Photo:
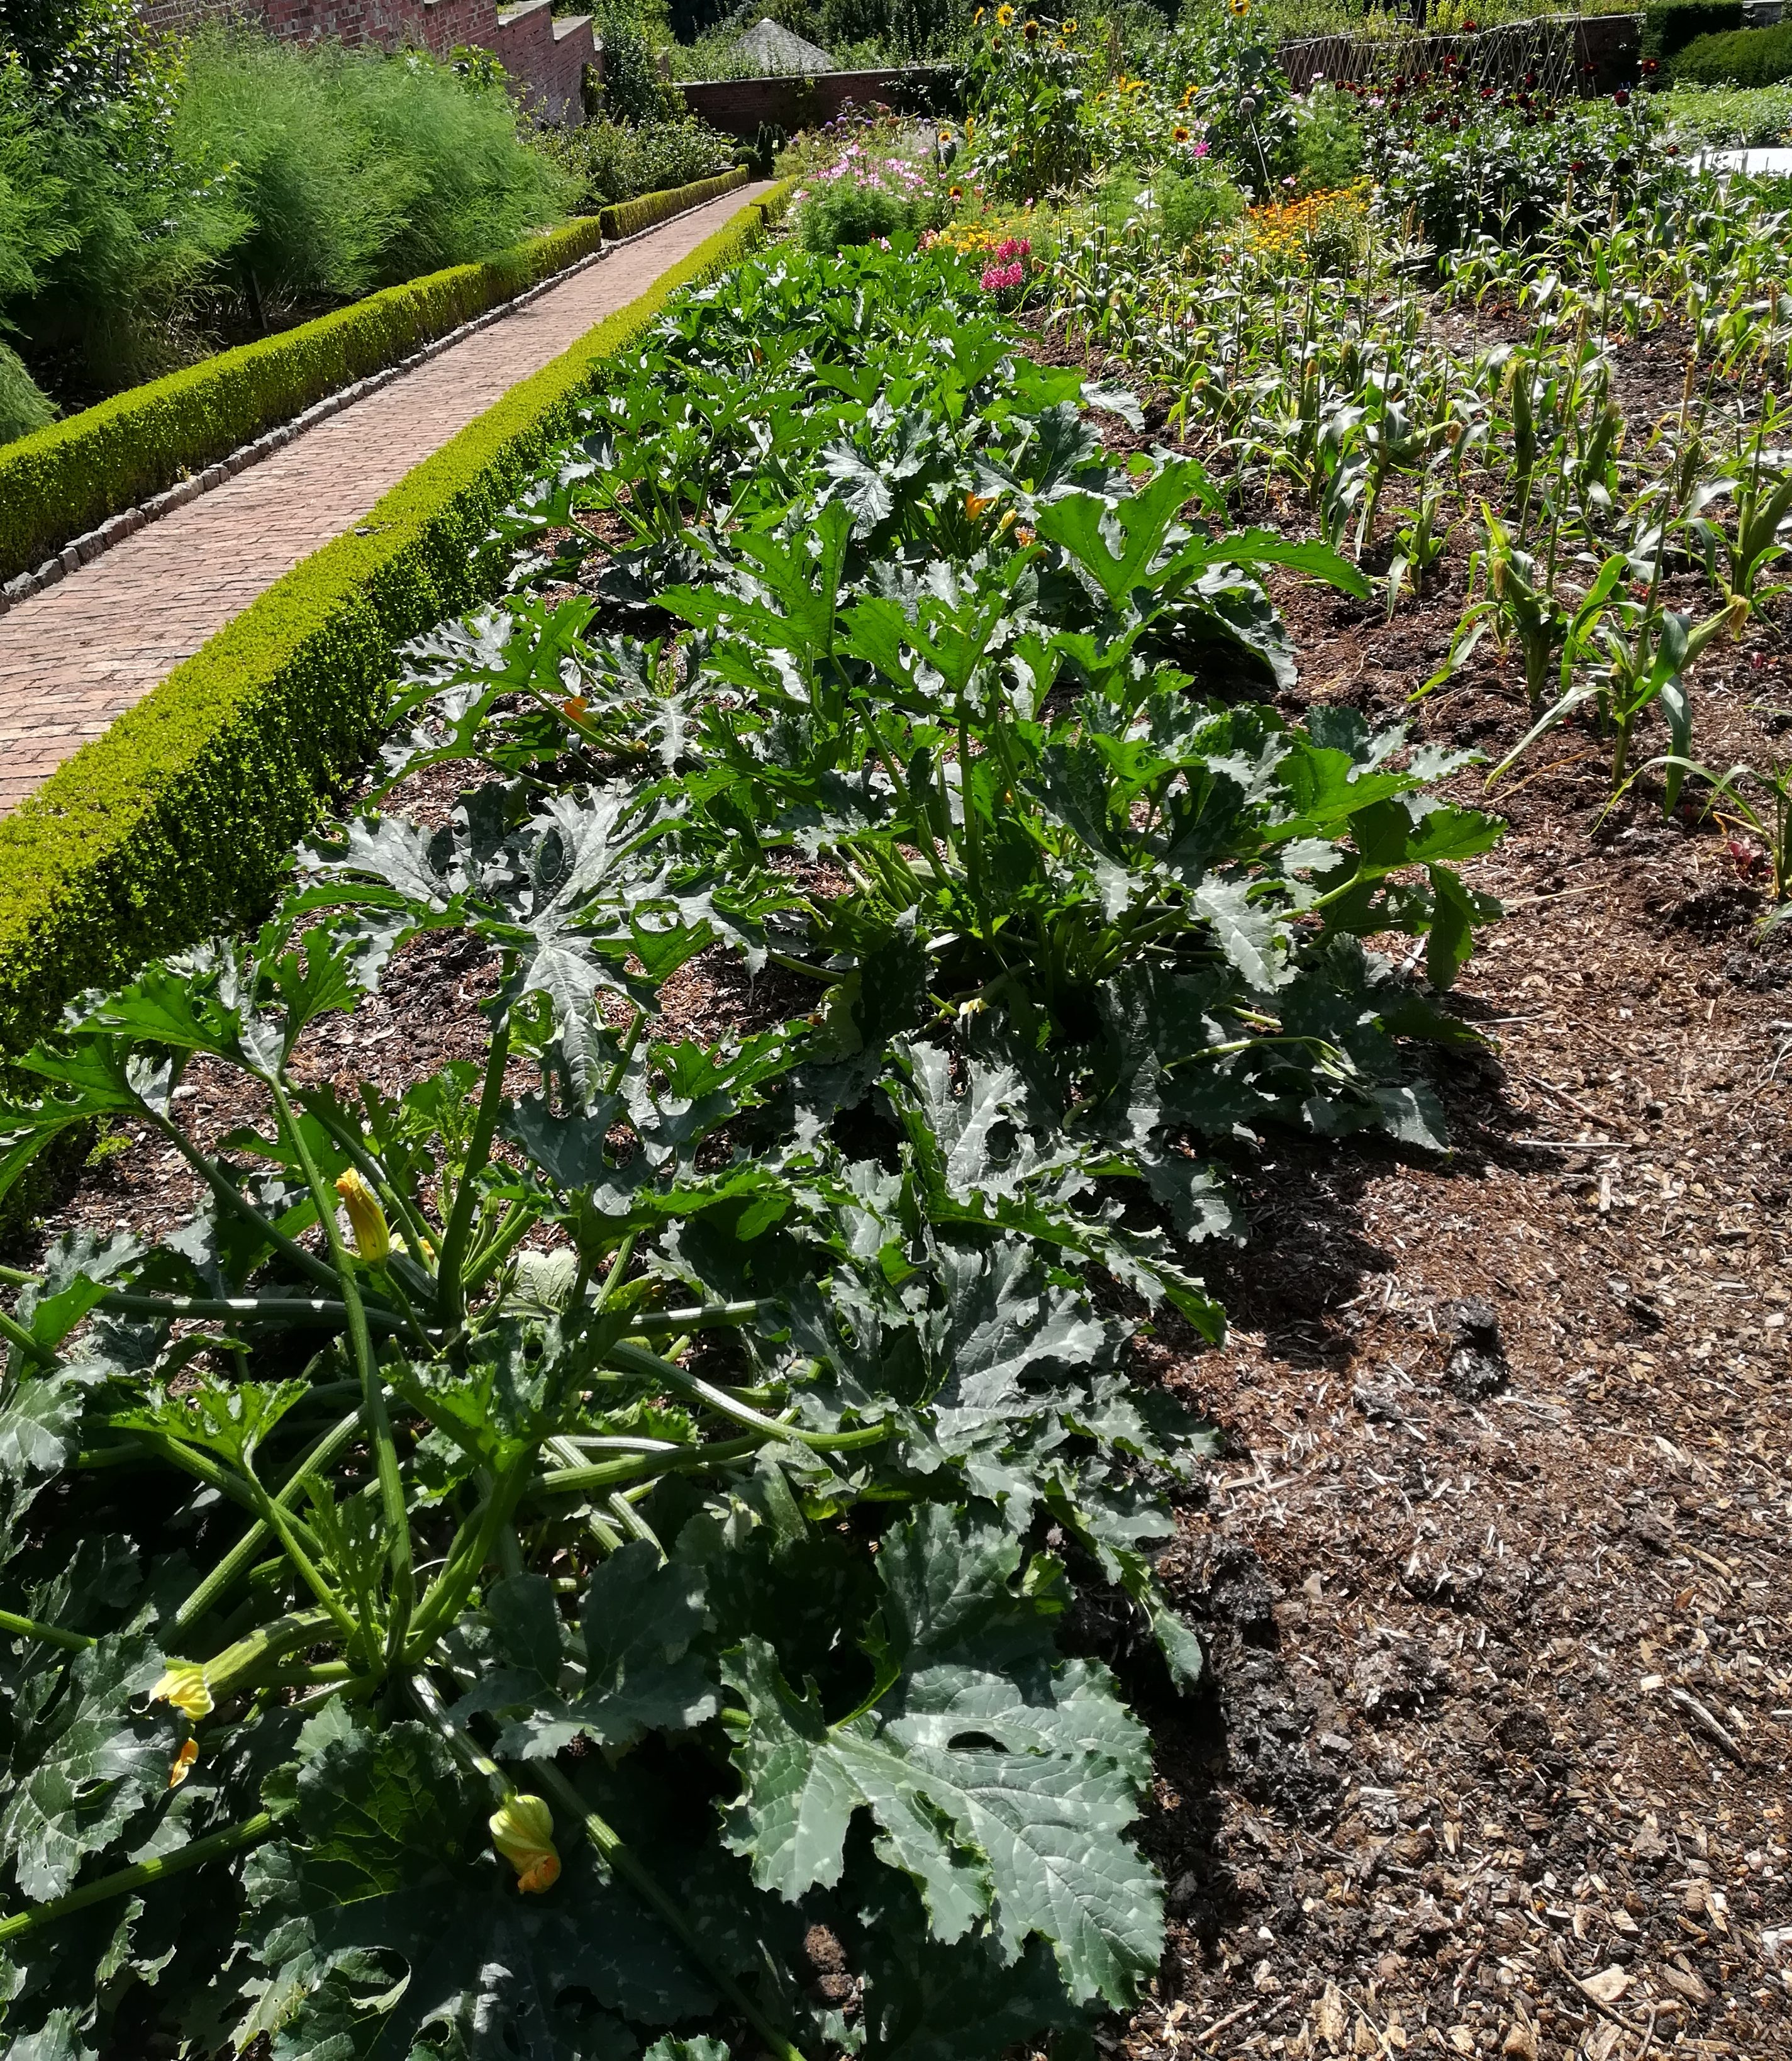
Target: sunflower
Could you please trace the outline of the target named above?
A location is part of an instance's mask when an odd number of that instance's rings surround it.
[[[1013,5],[1006,3],[998,6],[995,18],[998,26],[1003,28],[1009,26],[1015,18],[1016,10]]]
[[[1075,18],[1071,18],[1062,23],[1061,28],[1061,35],[1066,39],[1074,38],[1078,34],[1079,24]]]
[[[1179,145],[1186,142],[1190,138],[1190,132],[1186,126],[1178,125],[1173,129],[1172,135],[1173,142]]]
[[[1186,86],[1178,104],[1180,108],[1185,109],[1189,106],[1197,92],[1197,87],[1192,83]]]
[[[960,186],[954,185],[950,190],[950,198],[955,202],[962,201],[963,195],[963,189]]]
[[[1030,19],[1024,25],[1023,33],[1025,39],[1030,45],[1037,42],[1039,32],[1039,27],[1036,20]]]

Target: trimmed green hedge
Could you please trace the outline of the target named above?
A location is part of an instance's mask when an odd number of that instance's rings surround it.
[[[1760,87],[1792,78],[1792,22],[1771,26],[1702,35],[1690,43],[1672,60],[1670,68],[1674,80],[1692,83]]]
[[[604,233],[598,217],[586,217],[482,262],[456,266],[388,289],[294,329],[230,350],[122,394],[0,448],[0,582],[34,568],[76,536],[200,470],[339,389],[385,369],[598,249]]]
[[[1644,60],[1666,61],[1701,36],[1742,29],[1745,18],[1742,0],[1652,0],[1642,12],[1640,55]]]
[[[725,194],[751,181],[754,175],[744,167],[736,167],[726,173],[682,186],[643,195],[602,208],[598,218],[607,238],[618,239],[644,231],[674,215]]]
[[[394,648],[494,588],[498,570],[483,550],[491,523],[592,386],[606,359],[627,348],[678,288],[722,270],[753,246],[789,185],[749,205],[645,293],[509,394],[398,482],[356,531],[327,544],[264,594],[100,737],[83,746],[0,827],[0,1051],[19,1051],[53,1023],[65,1001],[89,986],[115,980],[150,955],[187,944],[264,906],[284,874],[294,843],[319,818],[344,771],[365,758],[381,732]]]

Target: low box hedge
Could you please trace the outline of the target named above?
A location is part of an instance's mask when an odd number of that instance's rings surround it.
[[[1652,0],[1642,12],[1640,54],[1643,59],[1664,62],[1701,36],[1739,30],[1746,24],[1742,0]]]
[[[386,368],[598,249],[605,233],[597,216],[582,218],[484,262],[450,268],[382,291],[288,331],[225,351],[192,366],[126,391],[0,448],[0,582],[34,569],[74,537],[209,466],[331,393]]]
[[[726,173],[679,187],[646,194],[602,207],[598,217],[605,237],[614,240],[638,234],[685,210],[722,196],[751,181],[753,174],[744,167],[736,167]]]
[[[640,334],[677,289],[722,270],[750,249],[790,188],[747,206],[649,290],[500,401],[397,484],[354,533],[332,541],[276,583],[105,732],[78,750],[0,827],[0,1051],[20,1051],[54,1022],[64,1002],[88,986],[115,980],[149,956],[196,941],[233,918],[253,918],[281,880],[294,846],[326,809],[345,771],[364,758],[381,731],[395,647],[495,588],[498,570],[482,550],[492,522],[613,357]]]
[[[1669,70],[1674,81],[1710,86],[1766,86],[1792,78],[1792,22],[1769,26],[1702,35],[1686,45],[1670,62]]]

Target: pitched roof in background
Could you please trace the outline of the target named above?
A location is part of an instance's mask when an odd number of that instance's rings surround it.
[[[806,75],[833,71],[837,68],[830,54],[769,18],[764,18],[742,35],[738,47],[742,56],[760,66],[766,74],[801,73]]]

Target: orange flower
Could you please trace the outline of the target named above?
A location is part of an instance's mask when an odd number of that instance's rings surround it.
[[[582,720],[587,710],[589,704],[586,698],[579,696],[567,699],[561,704],[562,712],[570,720],[576,722]]]
[[[170,1791],[178,1787],[186,1779],[198,1755],[198,1742],[190,1738],[179,1748],[170,1769],[167,1785]]]
[[[964,500],[965,514],[969,520],[978,521],[994,503],[994,496],[980,496],[974,492],[966,492]]]

